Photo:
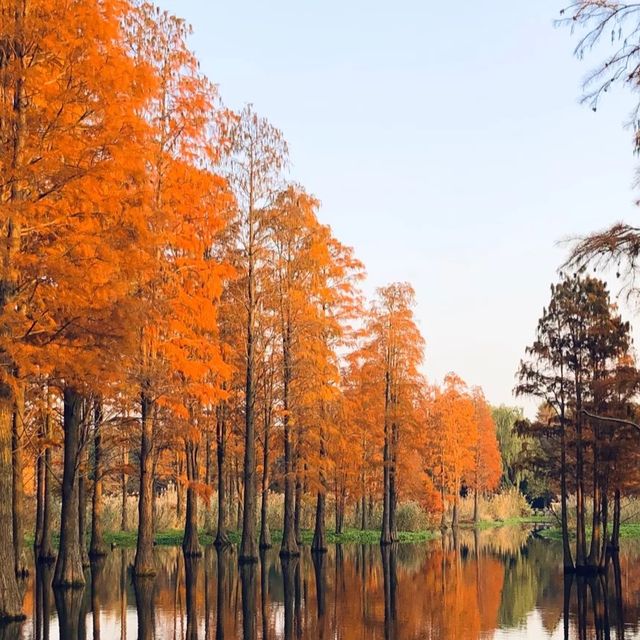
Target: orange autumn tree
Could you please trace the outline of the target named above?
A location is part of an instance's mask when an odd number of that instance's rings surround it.
[[[264,317],[262,310],[269,290],[267,262],[266,216],[275,199],[280,180],[280,174],[287,161],[287,146],[280,131],[256,113],[249,104],[239,115],[229,130],[230,148],[226,158],[228,178],[236,200],[236,206],[230,224],[231,232],[228,236],[230,261],[238,276],[230,285],[229,294],[243,323],[238,343],[239,363],[236,370],[240,378],[240,392],[242,396],[244,454],[243,469],[244,493],[242,519],[242,538],[239,557],[243,561],[254,562],[258,560],[256,475],[257,471],[255,403],[259,360],[264,351],[260,344],[261,328]]]
[[[477,440],[477,427],[474,402],[464,381],[452,372],[445,377],[443,389],[434,387],[428,409],[428,420],[426,438],[426,459],[430,460],[431,472],[434,483],[440,492],[442,504],[442,523],[444,527],[448,502],[453,503],[452,526],[457,528],[459,497],[463,479],[473,467],[475,459],[475,444]]]
[[[317,218],[318,201],[296,186],[291,186],[279,194],[269,220],[269,237],[272,249],[276,290],[274,313],[279,323],[282,354],[282,415],[285,460],[285,517],[282,555],[295,554],[300,538],[300,514],[304,486],[312,486],[316,491],[316,512],[313,551],[325,552],[325,504],[327,488],[327,442],[340,433],[332,426],[340,391],[339,357],[336,352],[346,336],[347,322],[357,306],[357,296],[354,287],[362,268],[349,249],[334,238],[329,227],[321,225]],[[295,478],[295,494],[292,486]]]
[[[20,417],[25,378],[33,373],[48,375],[64,400],[65,466],[63,481],[63,524],[55,581],[59,586],[84,582],[79,551],[77,465],[81,397],[89,393],[88,383],[113,370],[111,355],[124,350],[127,285],[136,269],[146,233],[137,192],[144,169],[141,150],[144,125],[137,115],[151,84],[128,54],[122,24],[129,6],[122,2],[76,2],[69,6],[49,2],[25,1],[1,3],[3,34],[0,46],[0,152],[3,243],[3,261],[0,345],[4,362],[4,400],[0,412],[0,441],[3,447],[13,414]],[[0,602],[0,614],[11,615],[12,606]],[[0,526],[6,531],[5,514],[0,512]],[[2,591],[11,600],[12,586]]]
[[[136,285],[141,308],[140,345],[130,373],[138,390],[141,430],[139,512],[135,575],[152,575],[155,571],[153,560],[153,472],[160,444],[159,405],[168,406],[186,434],[185,447],[191,452],[199,437],[194,425],[203,404],[209,412],[217,384],[216,373],[224,367],[215,347],[216,318],[214,302],[220,294],[224,271],[211,253],[215,237],[224,222],[223,209],[230,205],[224,194],[225,182],[213,172],[221,152],[224,112],[218,107],[215,87],[198,70],[198,61],[185,43],[191,29],[182,20],[143,2],[130,17],[129,26],[132,49],[137,57],[145,62],[157,79],[156,90],[142,115],[150,128],[147,146],[147,182],[150,192],[146,221],[154,239],[149,251],[152,263]],[[198,553],[191,524],[184,539],[188,552]],[[196,497],[189,492],[189,519],[192,524]],[[173,402],[178,379],[184,392],[180,403]],[[192,482],[196,483],[197,469],[191,462],[188,467]]]
[[[383,431],[383,513],[381,536],[381,544],[389,544],[397,539],[396,513],[398,497],[398,458],[401,445],[415,423],[411,416],[417,408],[416,397],[424,382],[418,370],[423,358],[424,340],[415,322],[413,311],[415,296],[413,289],[408,283],[394,283],[378,290],[367,319],[361,357],[368,362],[367,367],[378,384],[383,401],[382,415],[377,416]]]
[[[477,523],[479,519],[479,495],[496,489],[500,481],[502,470],[502,461],[496,433],[496,428],[491,409],[487,402],[481,389],[476,386],[472,392],[474,408],[474,417],[476,424],[476,438],[473,448],[473,466],[465,476],[465,483],[474,493],[474,507],[473,520]]]

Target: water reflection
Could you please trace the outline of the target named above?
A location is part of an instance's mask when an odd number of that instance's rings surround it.
[[[207,548],[203,557],[185,559],[178,548],[156,548],[158,571],[156,578],[134,579],[131,572],[134,551],[117,549],[89,569],[85,590],[51,591],[52,566],[38,565],[24,584],[27,622],[0,627],[0,640],[34,639],[157,640],[295,640],[341,638],[383,638],[387,640],[516,638],[639,639],[640,542],[627,542],[604,575],[563,579],[560,545],[537,538],[525,529],[512,528],[483,531],[464,531],[421,545],[338,545],[319,555],[304,549],[300,558],[280,559],[276,550],[262,551],[259,563],[238,566],[235,550]]]

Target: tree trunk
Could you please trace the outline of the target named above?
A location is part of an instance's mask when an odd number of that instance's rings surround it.
[[[244,498],[243,503],[242,536],[239,553],[239,562],[258,562],[258,550],[256,526],[256,446],[254,408],[255,400],[255,337],[254,332],[256,303],[253,246],[253,212],[251,207],[249,213],[250,236],[248,274],[247,280],[248,288],[248,294],[247,307],[248,311],[246,331],[247,356],[245,382],[245,437],[243,479]]]
[[[152,401],[148,398],[144,389],[141,393],[141,425],[142,431],[140,453],[140,487],[138,505],[139,514],[137,544],[134,568],[134,575],[139,576],[150,576],[155,575],[156,571],[153,554],[153,544],[154,540],[153,527],[153,422],[151,418]]]
[[[599,434],[596,426],[593,425],[594,437],[592,446],[593,454],[592,477],[592,504],[593,508],[592,521],[592,531],[589,554],[587,561],[588,566],[594,568],[598,566],[602,544],[601,533],[602,515],[601,511],[602,503],[598,461],[598,442]]]
[[[295,477],[293,465],[293,448],[291,428],[289,413],[289,389],[291,370],[289,350],[288,346],[289,342],[285,336],[283,347],[283,363],[284,367],[283,384],[283,405],[284,413],[283,417],[285,470],[284,485],[284,513],[283,534],[280,552],[280,557],[291,557],[300,555],[295,533],[294,493]]]
[[[24,445],[23,440],[24,424],[23,420],[24,412],[24,385],[20,382],[16,391],[15,404],[12,422],[12,445],[13,467],[13,533],[15,568],[16,576],[24,576],[28,575],[27,560],[24,545],[24,459]]]
[[[474,500],[473,521],[476,526],[479,522],[479,491],[477,488],[474,492]]]
[[[78,475],[78,519],[79,535],[80,551],[83,567],[88,567],[90,564],[87,548],[86,539],[86,516],[87,494],[87,467],[88,469],[87,459],[86,434],[83,427],[83,434],[81,438],[80,447]],[[83,422],[87,419],[86,412],[86,403],[83,402],[82,420]]]
[[[94,489],[92,499],[92,521],[90,549],[89,554],[91,558],[96,558],[107,555],[107,547],[104,541],[104,537],[102,517],[103,509],[103,473],[102,424],[103,419],[102,410],[102,406],[100,402],[96,401],[94,407],[94,474]]]
[[[584,474],[584,447],[582,433],[582,407],[580,381],[576,379],[576,406],[575,410],[576,418],[576,522],[576,568],[584,567],[587,561],[586,546],[585,523],[585,497]]]
[[[59,587],[78,587],[85,585],[79,535],[79,491],[78,472],[80,449],[80,437],[82,398],[78,392],[69,387],[65,387],[63,392],[64,414],[63,422],[64,438],[64,451],[61,520],[59,550],[54,574],[53,585]]]
[[[37,558],[39,562],[52,562],[55,558],[55,554],[53,550],[52,543],[51,518],[52,514],[52,498],[51,493],[54,480],[52,469],[52,462],[51,447],[47,444],[44,449],[43,454],[44,477],[42,515],[42,529]],[[49,392],[47,388],[46,413],[44,423],[44,436],[47,441],[51,440],[52,435],[51,414],[49,400]]]
[[[566,449],[566,435],[565,431],[566,425],[564,414],[564,407],[561,407],[561,421],[561,519],[563,550],[563,560],[564,570],[567,571],[573,570],[574,566],[569,538],[568,523],[568,501],[567,478]]]
[[[389,485],[389,527],[392,541],[395,542],[398,540],[397,526],[397,505],[398,501],[397,482],[397,453],[399,434],[399,429],[398,424],[394,421],[391,426],[391,441],[390,462]]]
[[[299,468],[296,473],[296,477],[294,499],[294,533],[297,545],[299,546],[302,544],[301,525],[302,497],[302,483]]]
[[[205,449],[206,453],[205,458],[205,483],[211,492],[213,485],[213,473],[212,448],[211,433],[209,428],[206,432]],[[204,525],[206,534],[213,534],[212,504],[212,500],[207,500],[205,504],[205,521]]]
[[[227,507],[226,502],[225,464],[226,444],[226,425],[225,421],[224,404],[222,404],[217,408],[216,425],[216,451],[218,488],[217,495],[218,503],[217,526],[217,531],[214,543],[217,548],[230,545],[230,541],[227,533],[226,520]]]
[[[18,588],[15,571],[15,557],[13,541],[13,525],[12,504],[9,498],[12,494],[12,438],[13,404],[10,391],[6,384],[1,384],[0,389],[2,396],[0,400],[0,497],[0,529],[5,537],[4,543],[0,545],[0,621],[23,619],[22,602]]]
[[[268,520],[269,479],[269,466],[270,427],[271,419],[269,414],[269,410],[265,410],[264,436],[263,441],[263,461],[261,507],[261,525],[259,545],[260,549],[272,548],[272,543]]]
[[[452,517],[452,521],[451,525],[455,532],[459,525],[459,491],[457,487],[454,494],[453,508]]]
[[[319,477],[320,489],[317,494],[315,520],[315,526],[314,535],[311,548],[312,552],[321,553],[325,553],[327,550],[325,531],[325,518],[326,486],[325,472],[324,468],[326,458],[325,429],[321,426],[320,431],[320,462]]]
[[[184,488],[184,484],[182,480],[184,471],[182,458],[179,451],[176,451],[175,456],[175,472],[176,494],[176,518],[179,523],[183,520],[184,512],[185,493]]]
[[[384,545],[391,544],[393,540],[391,525],[391,492],[390,488],[391,468],[391,427],[389,417],[391,398],[391,377],[388,369],[385,374],[385,392],[384,425],[383,464],[383,508],[381,534],[380,544]]]
[[[38,558],[38,551],[42,543],[43,515],[44,506],[45,472],[44,455],[43,451],[39,448],[36,460],[35,478],[36,486],[36,519],[35,524],[34,547],[35,557]],[[39,438],[44,440],[44,429],[42,424],[39,431]]]
[[[617,555],[619,551],[620,530],[621,514],[620,489],[616,487],[614,494],[614,514],[612,527],[611,542],[610,546],[612,555]]]
[[[123,444],[122,451],[122,462],[123,468],[121,476],[121,523],[120,527],[123,532],[128,530],[129,526],[127,508],[127,493],[128,495],[127,486],[128,478],[126,472],[126,467],[128,464],[128,455],[127,446]]]
[[[187,440],[185,447],[187,475],[187,494],[186,517],[184,536],[182,546],[185,557],[198,557],[202,555],[202,549],[199,542],[197,517],[198,509],[198,499],[196,490],[196,486],[199,480],[198,449],[198,444],[192,440]]]

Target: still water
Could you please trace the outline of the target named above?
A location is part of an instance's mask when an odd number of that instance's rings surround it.
[[[334,545],[324,557],[314,558],[306,547],[300,558],[282,564],[276,550],[269,551],[257,565],[238,567],[235,553],[207,548],[203,558],[185,561],[179,548],[156,548],[158,571],[156,579],[132,580],[133,549],[117,549],[87,572],[87,588],[55,594],[49,587],[53,568],[39,567],[23,582],[26,622],[0,629],[0,640],[36,639],[169,640],[277,640],[281,639],[398,640],[478,639],[611,638],[640,639],[640,543],[625,543],[616,572],[590,580],[563,581],[560,545],[539,538],[530,529],[511,527],[478,532],[466,531],[426,543],[401,545],[381,551],[379,545]]]

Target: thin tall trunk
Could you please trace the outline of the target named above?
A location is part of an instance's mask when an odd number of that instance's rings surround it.
[[[397,482],[397,454],[399,435],[399,426],[395,420],[391,427],[391,443],[390,462],[389,485],[389,527],[392,541],[395,542],[398,540],[397,528],[397,505],[398,501]],[[391,398],[393,405],[397,404],[395,398]]]
[[[477,488],[474,492],[474,501],[473,520],[476,525],[479,523],[479,491]]]
[[[198,449],[198,443],[190,439],[185,444],[187,475],[188,486],[187,491],[186,520],[182,546],[185,557],[194,557],[202,555],[202,549],[199,542],[198,535],[197,512],[198,514],[198,501],[196,487],[199,480]]]
[[[156,571],[153,555],[153,504],[152,500],[153,486],[153,435],[152,402],[143,389],[141,393],[141,427],[142,431],[140,453],[140,488],[138,504],[139,511],[137,544],[134,568],[134,575],[139,576],[150,576],[155,575]]]
[[[564,412],[564,402],[561,406],[560,418],[561,438],[561,518],[563,549],[563,563],[565,572],[574,569],[571,547],[569,539],[568,520],[568,500],[567,477],[566,448],[566,424]]]
[[[87,469],[87,449],[85,440],[83,436],[80,446],[81,448],[79,457],[80,461],[78,472],[78,516],[79,538],[81,559],[83,567],[87,567],[91,564],[88,554],[86,540],[86,516],[87,494],[87,479],[86,475]],[[83,421],[86,419],[84,409],[85,402],[83,405]]]
[[[293,456],[292,429],[289,416],[289,388],[291,376],[291,368],[289,347],[290,343],[290,330],[288,325],[283,337],[283,364],[284,368],[283,383],[283,407],[284,413],[283,417],[285,469],[284,486],[284,518],[283,535],[280,552],[280,556],[287,557],[297,556],[300,554],[295,534],[295,518],[294,507],[295,475],[293,463]]]
[[[182,457],[179,451],[176,451],[175,456],[175,472],[176,494],[176,519],[180,522],[182,521],[184,514],[185,491],[182,479],[183,479],[184,465]]]
[[[316,553],[323,553],[327,551],[325,531],[325,513],[326,491],[326,481],[324,468],[326,457],[325,433],[322,424],[320,430],[320,460],[319,479],[320,487],[317,496],[316,504],[315,525],[314,535],[312,545],[312,551]]]
[[[22,601],[18,588],[15,570],[15,556],[13,542],[13,521],[11,500],[7,499],[12,493],[12,436],[13,406],[9,389],[3,383],[1,387],[2,397],[0,401],[0,494],[6,498],[0,501],[0,528],[6,537],[4,543],[0,545],[0,621],[25,618],[22,612]]]
[[[52,562],[55,558],[55,554],[53,550],[52,543],[51,518],[52,518],[52,488],[54,480],[52,469],[52,459],[51,448],[48,443],[44,448],[43,455],[44,477],[42,515],[42,529],[37,558],[39,562]],[[47,442],[51,441],[52,434],[51,413],[50,409],[49,392],[48,387],[46,391],[47,396],[46,401],[46,413],[44,419],[44,436]]]
[[[54,574],[53,585],[59,587],[76,587],[85,585],[80,545],[79,528],[79,491],[78,472],[80,449],[80,437],[82,402],[82,397],[76,390],[70,387],[65,387],[63,393],[64,415],[63,419],[64,441],[64,451],[61,518],[59,550]]]
[[[452,521],[451,525],[455,535],[457,533],[457,529],[459,525],[459,490],[457,487],[454,493],[453,509],[452,516]]]
[[[584,472],[584,447],[582,430],[583,424],[580,380],[576,379],[576,462],[576,567],[585,567],[587,559],[586,549],[585,516],[585,495]]]
[[[240,562],[258,562],[258,548],[256,530],[256,444],[254,411],[255,407],[255,366],[256,356],[255,333],[256,291],[254,255],[255,245],[255,225],[253,203],[251,199],[248,214],[249,233],[248,252],[247,295],[247,312],[246,338],[247,356],[245,378],[245,442],[243,475],[244,485],[244,493],[242,527],[242,536],[238,558]]]
[[[122,451],[122,462],[121,485],[121,522],[120,527],[121,531],[127,531],[129,527],[127,508],[127,496],[128,492],[127,489],[128,477],[126,472],[126,468],[128,464],[128,455],[127,446],[123,444]]]
[[[211,488],[213,484],[212,438],[210,429],[207,429],[206,433],[205,448],[205,480],[207,487]],[[207,500],[205,508],[205,521],[204,525],[206,533],[211,534],[213,531],[213,525],[211,501]]]
[[[24,444],[23,440],[24,424],[23,418],[24,414],[24,385],[20,383],[15,393],[15,403],[12,422],[13,491],[12,499],[13,503],[13,539],[14,545],[15,571],[17,576],[24,576],[28,574],[27,561],[24,545],[24,475],[23,471],[24,465]]]
[[[39,450],[36,460],[35,478],[36,486],[36,516],[34,542],[34,550],[37,559],[39,549],[42,543],[43,515],[44,506],[45,472],[44,455],[42,450]],[[44,440],[44,423],[39,428],[39,439]]]
[[[620,489],[616,487],[614,494],[614,512],[610,547],[612,555],[617,555],[619,551],[621,512]]]
[[[272,548],[272,543],[268,520],[269,478],[269,466],[270,462],[269,458],[271,415],[271,407],[265,407],[264,427],[263,448],[263,460],[262,483],[261,488],[262,492],[261,499],[261,525],[259,545],[260,549]]]
[[[104,473],[102,435],[103,419],[102,406],[100,402],[96,401],[94,405],[94,452],[93,463],[94,487],[92,499],[92,521],[90,549],[89,554],[91,558],[96,558],[107,555],[107,547],[104,541],[104,537],[102,517],[103,511],[103,475]]]
[[[385,374],[385,394],[384,427],[383,462],[383,507],[381,536],[380,543],[384,545],[391,544],[393,540],[391,528],[391,495],[390,491],[391,457],[391,427],[389,417],[391,397],[391,378],[389,370]]]
[[[297,545],[302,545],[301,526],[302,498],[303,490],[302,480],[300,476],[300,471],[297,458],[299,457],[296,454],[296,461],[295,465],[296,471],[296,476],[294,498],[294,533]]]
[[[230,541],[227,533],[226,524],[227,511],[226,498],[225,466],[226,458],[226,437],[225,406],[223,402],[217,407],[216,424],[216,450],[217,472],[218,485],[217,488],[218,507],[217,522],[217,529],[214,543],[216,547],[221,547],[229,545]]]

